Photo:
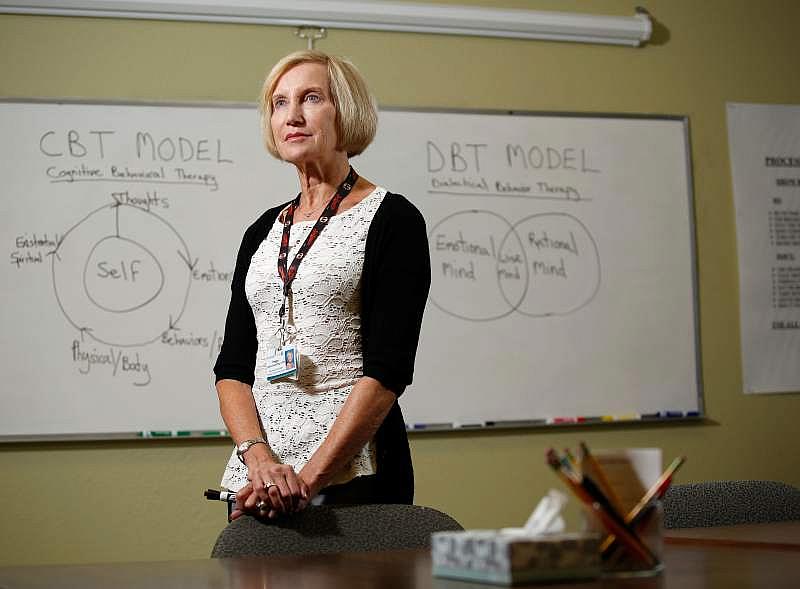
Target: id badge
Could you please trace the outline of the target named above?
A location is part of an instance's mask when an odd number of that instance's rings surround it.
[[[296,346],[292,344],[271,349],[272,353],[268,357],[266,363],[266,375],[269,382],[273,382],[277,380],[286,378],[293,379],[297,378],[298,372],[299,354]]]

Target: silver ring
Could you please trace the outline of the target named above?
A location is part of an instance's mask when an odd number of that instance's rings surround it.
[[[264,484],[264,489],[267,490],[271,487],[273,486],[277,486],[276,483],[275,483],[271,481],[265,481]]]
[[[260,511],[265,511],[267,507],[267,503],[264,501],[258,501],[256,504],[257,509]]]

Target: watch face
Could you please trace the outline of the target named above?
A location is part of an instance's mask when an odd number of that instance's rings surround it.
[[[262,440],[258,439],[250,439],[252,440],[247,440],[241,443],[237,448],[238,454],[242,454],[248,450],[252,446],[259,443],[266,443]]]

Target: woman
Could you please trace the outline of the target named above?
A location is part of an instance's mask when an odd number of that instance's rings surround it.
[[[300,51],[282,58],[265,79],[260,106],[265,144],[270,154],[296,166],[301,191],[293,201],[266,211],[246,232],[237,258],[224,340],[215,368],[221,413],[236,446],[222,478],[222,485],[238,492],[233,518],[249,513],[271,518],[301,510],[312,501],[316,503],[412,503],[413,477],[405,424],[396,399],[411,381],[418,338],[430,282],[430,262],[424,218],[409,201],[362,178],[350,167],[349,158],[363,152],[375,135],[378,113],[359,71],[349,62],[315,51]],[[291,372],[282,361],[290,350],[297,364]]]

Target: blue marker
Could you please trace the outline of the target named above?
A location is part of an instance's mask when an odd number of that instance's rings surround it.
[[[684,411],[659,411],[654,413],[646,414],[642,414],[642,419],[651,419],[676,418],[680,418],[684,417]]]
[[[407,429],[414,430],[431,430],[452,429],[454,424],[447,422],[443,422],[441,423],[416,423],[412,425],[407,425]]]

